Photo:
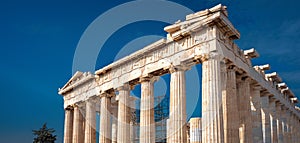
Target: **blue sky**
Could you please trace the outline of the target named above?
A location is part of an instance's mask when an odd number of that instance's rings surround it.
[[[0,42],[1,46],[0,59],[0,94],[1,98],[0,111],[0,142],[11,143],[20,143],[31,142],[33,138],[31,130],[40,128],[44,122],[48,122],[48,126],[56,129],[58,137],[58,142],[62,142],[64,114],[62,97],[57,94],[57,89],[65,84],[72,75],[72,65],[74,53],[79,40],[85,30],[93,20],[106,11],[118,5],[129,1],[112,0],[108,1],[97,1],[93,0],[83,1],[76,0],[58,1],[59,0],[45,1],[29,0],[27,1],[15,0],[0,2]],[[228,8],[229,18],[234,25],[241,33],[241,39],[236,41],[241,49],[248,49],[254,46],[262,56],[254,60],[254,64],[271,64],[271,71],[277,71],[293,91],[296,95],[300,95],[300,19],[298,8],[299,2],[295,0],[287,0],[283,1],[277,0],[268,1],[264,0],[241,1],[229,0],[175,0],[173,1],[196,11],[211,7],[219,3],[225,4]],[[162,22],[148,21],[129,24],[119,30],[108,39],[98,57],[96,68],[100,68],[114,60],[114,56],[125,45],[132,40],[138,37],[151,34],[166,36],[162,28],[168,24]]]

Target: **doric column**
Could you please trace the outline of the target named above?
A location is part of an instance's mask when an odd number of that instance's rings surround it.
[[[292,118],[291,116],[292,120],[292,127],[291,134],[292,142],[296,143],[296,127],[295,120],[295,116],[292,112]]]
[[[201,118],[191,118],[189,122],[190,126],[190,143],[201,143]]]
[[[250,79],[246,77],[240,77],[238,80],[237,84],[238,98],[238,102],[239,106],[238,107],[239,111],[240,125],[240,138],[241,142],[248,143],[252,143],[252,116],[249,116],[253,113],[251,113],[250,96]]]
[[[296,115],[295,119],[296,117],[295,121],[296,119],[295,123],[296,121],[296,136],[295,134],[296,138],[296,142],[300,142],[300,129],[299,131],[300,128],[299,123],[299,119]]]
[[[130,118],[131,120],[130,111],[130,92],[130,88],[128,84],[125,84],[125,85],[117,89],[119,93],[118,98],[119,99],[118,106],[118,123],[117,142],[119,143],[129,143],[130,141]]]
[[[154,84],[154,80],[149,77],[144,77],[140,79],[141,85],[141,90],[140,117],[140,143],[154,143],[155,141],[155,130],[154,111]]]
[[[270,121],[269,104],[269,97],[266,95],[261,97],[261,103],[262,111],[261,109],[262,119],[262,124],[263,138],[263,142],[266,143],[271,143],[271,134]]]
[[[186,131],[186,98],[185,71],[182,69],[175,67],[170,69],[171,74],[170,85],[170,103],[169,124],[173,129],[168,132],[170,137],[170,142],[173,143],[179,143],[186,142],[187,138]]]
[[[111,128],[111,99],[108,93],[103,93],[102,95],[101,93],[101,98],[100,115],[100,130],[99,128],[100,133],[99,142],[102,143],[111,143],[111,133],[112,135]]]
[[[83,116],[78,106],[76,105],[74,105],[74,112],[73,129],[73,142],[71,143],[83,143],[84,141],[84,127],[83,129],[84,125]]]
[[[112,119],[112,143],[117,143],[117,136],[118,122],[118,106],[113,106],[112,111],[113,118]]]
[[[135,143],[136,141],[136,126],[134,122],[135,121],[130,121],[130,143]]]
[[[291,118],[292,114],[290,110],[288,108],[287,113],[287,134],[288,142],[291,143],[292,141],[292,127],[293,129],[292,123],[292,119]]]
[[[166,122],[166,129],[167,129],[166,133],[166,137],[167,143],[170,143],[170,137],[171,137],[169,132],[171,131],[171,127],[169,122],[170,120],[171,119],[167,119]]]
[[[64,132],[64,143],[72,143],[73,126],[73,107],[69,107],[65,109],[65,117]]]
[[[299,130],[299,127],[297,123],[297,117],[294,113],[294,126],[295,124],[294,128],[294,132],[293,135],[294,133],[294,138],[295,142],[299,142],[298,134]]]
[[[277,122],[276,109],[276,105],[275,101],[271,99],[270,102],[269,107],[270,115],[271,131],[271,137],[272,143],[276,143],[278,142],[277,127]]]
[[[288,132],[287,134],[288,130],[288,124],[287,123],[288,119],[287,121],[288,112],[287,114],[288,110],[284,107],[282,107],[282,113],[281,111],[282,115],[281,117],[282,121],[283,133],[283,137],[284,143],[288,143]]]
[[[226,84],[223,84],[222,91],[223,118],[224,132],[224,143],[235,143],[239,142],[239,125],[238,127],[239,119],[239,115],[237,102],[236,83],[236,70],[231,65],[230,67],[225,69],[224,72],[222,69],[222,80]]]
[[[251,88],[251,103],[252,121],[253,121],[252,126],[253,130],[252,128],[253,142],[256,143],[262,143],[263,141],[262,124],[261,107],[260,97],[260,93],[261,87],[257,85],[252,85]]]
[[[222,122],[223,118],[222,117],[223,112],[222,109],[222,100],[221,77],[221,73],[220,60],[218,55],[214,56],[211,53],[211,57],[202,60],[202,142],[205,143],[223,143],[224,133]]]
[[[130,96],[129,106],[130,116],[130,128],[129,126],[130,130],[130,143],[134,143],[136,142],[137,134],[137,124],[136,126],[137,121],[136,115],[135,100],[137,99],[132,96]]]
[[[277,129],[278,139],[278,143],[284,143],[283,136],[283,129],[282,116],[283,116],[281,107],[280,103],[277,103],[276,105],[277,121]]]
[[[295,127],[294,130],[295,128],[294,133],[295,142],[299,142],[298,137],[298,132],[299,128],[297,127],[299,127],[297,123],[297,117],[298,116],[294,115],[294,123]]]
[[[85,132],[85,140],[84,138],[85,142],[83,143],[95,143],[96,141],[96,115],[95,104],[91,101],[86,101],[86,115]]]

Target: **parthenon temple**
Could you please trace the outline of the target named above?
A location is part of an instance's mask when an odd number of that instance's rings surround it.
[[[256,49],[241,50],[233,41],[240,38],[240,34],[229,20],[226,7],[220,4],[214,7],[188,15],[184,21],[178,21],[174,24],[163,28],[167,33],[166,37],[143,48],[92,73],[88,72],[76,72],[70,80],[59,90],[59,94],[63,96],[65,113],[64,132],[64,143],[148,143],[162,142],[173,143],[300,143],[300,114],[299,109],[295,104],[299,101],[287,85],[276,72],[268,73],[271,65],[252,65],[252,59],[260,57]],[[154,84],[162,75],[170,74],[169,114],[166,120],[165,140],[157,141],[156,124],[154,118]],[[202,117],[187,119],[186,102],[186,71],[197,65],[202,65],[202,95],[192,95],[202,98],[201,111]],[[135,97],[131,96],[130,91],[140,84],[141,90],[139,124],[132,119],[135,113]]]

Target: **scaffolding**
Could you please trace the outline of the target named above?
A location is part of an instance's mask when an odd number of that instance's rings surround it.
[[[165,95],[161,95],[163,96],[155,96],[154,99],[154,105],[155,105],[154,109],[155,127],[155,142],[158,143],[166,143],[166,132],[167,130],[166,125],[166,120],[168,119],[169,113],[169,97]],[[139,141],[139,132],[140,114],[140,110],[138,109],[137,108],[135,112],[136,116],[136,121],[135,125],[137,126],[137,135],[135,138],[135,143],[138,143]],[[140,106],[140,100],[137,100],[136,103],[137,106]]]

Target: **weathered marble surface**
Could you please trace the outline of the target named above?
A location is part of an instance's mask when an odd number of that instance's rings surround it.
[[[65,116],[65,137],[64,142],[94,142],[94,132],[89,125],[93,125],[96,112],[100,112],[101,119],[100,140],[104,142],[115,142],[124,143],[133,142],[133,132],[131,114],[133,106],[130,91],[136,84],[142,84],[142,112],[141,123],[142,129],[141,142],[154,142],[153,124],[153,117],[152,104],[153,85],[148,82],[143,81],[145,77],[160,76],[171,73],[170,117],[167,121],[167,142],[184,142],[188,141],[186,132],[185,85],[184,71],[198,64],[202,64],[202,119],[201,123],[203,143],[244,142],[299,142],[299,130],[300,108],[296,107],[297,98],[276,72],[272,73],[265,73],[270,69],[270,65],[253,66],[251,60],[260,56],[255,49],[242,50],[234,43],[234,39],[239,39],[240,35],[229,20],[226,6],[218,5],[216,6],[187,16],[185,21],[180,21],[163,29],[168,33],[166,38],[149,45],[140,50],[101,69],[97,70],[94,74],[87,72],[76,72],[70,80],[59,90],[59,94],[63,95],[64,100]],[[108,115],[112,113],[115,118],[111,124]],[[92,106],[88,103],[91,99],[96,103]],[[111,94],[107,96],[102,96],[107,93]]]

